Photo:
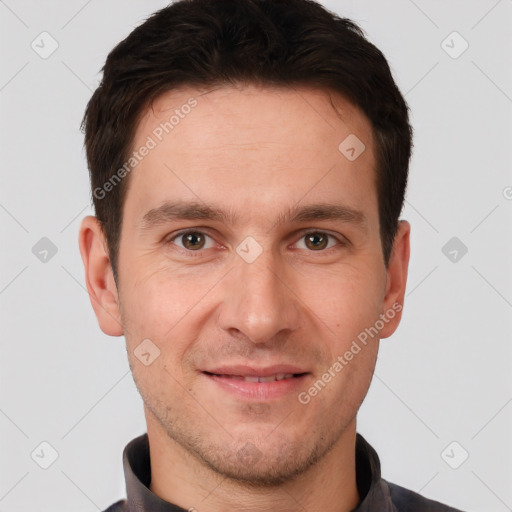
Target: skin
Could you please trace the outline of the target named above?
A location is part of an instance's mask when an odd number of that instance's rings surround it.
[[[114,281],[105,239],[95,216],[83,219],[79,236],[88,292],[102,331],[112,336],[125,336],[130,367],[144,403],[150,447],[152,478],[150,489],[161,498],[187,509],[194,507],[198,512],[245,511],[351,511],[360,501],[356,485],[355,464],[356,415],[371,382],[380,340],[393,334],[401,319],[399,311],[307,405],[299,402],[296,391],[276,399],[245,400],[226,391],[201,373],[209,365],[246,364],[259,367],[282,363],[297,365],[308,372],[300,391],[308,390],[361,333],[395,305],[403,303],[408,269],[410,224],[401,220],[388,267],[383,260],[376,193],[374,141],[370,122],[362,112],[342,97],[306,87],[281,89],[249,85],[201,91],[187,87],[161,95],[140,119],[132,148],[140,148],[155,128],[193,95],[199,104],[132,170],[124,207],[119,256],[119,288]],[[206,220],[170,220],[143,230],[143,215],[165,202],[179,200],[206,203],[237,213],[237,223]],[[334,219],[277,223],[293,207],[317,203],[344,205],[364,213],[365,225]],[[353,162],[344,157],[337,147],[351,133],[365,143],[366,150]],[[143,339],[151,339],[161,353],[149,366],[142,364],[134,352]],[[255,261],[249,264],[235,250],[250,235],[263,250]],[[176,232],[191,227],[205,236],[190,245]],[[310,232],[330,235],[327,246],[307,243]],[[240,457],[250,449],[251,459]]]

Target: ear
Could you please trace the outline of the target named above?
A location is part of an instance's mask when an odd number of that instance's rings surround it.
[[[397,328],[401,320],[407,279],[410,254],[410,225],[407,221],[401,220],[399,224],[387,270],[387,282],[382,314],[388,319],[380,333],[381,339],[391,336]]]
[[[93,216],[87,216],[82,220],[79,232],[79,247],[84,266],[87,290],[100,327],[103,332],[111,336],[121,336],[123,332],[120,313],[118,293],[114,278],[104,233],[99,220]]]

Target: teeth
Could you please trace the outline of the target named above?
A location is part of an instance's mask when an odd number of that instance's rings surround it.
[[[281,374],[263,377],[253,376],[246,376],[245,375],[244,380],[248,382],[265,382],[280,381],[280,380],[293,378],[293,374],[285,374],[281,373]]]
[[[260,377],[258,378],[258,382],[270,382],[275,381],[277,380],[277,376],[269,376],[265,377]]]

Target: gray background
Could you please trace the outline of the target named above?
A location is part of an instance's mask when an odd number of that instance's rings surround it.
[[[470,511],[500,512],[512,509],[512,399],[511,354],[512,156],[512,0],[393,0],[323,1],[327,7],[359,22],[373,42],[382,49],[411,108],[415,135],[415,149],[404,216],[412,225],[412,257],[403,321],[395,336],[382,342],[375,378],[359,416],[358,429],[380,453],[384,477],[427,496]],[[0,0],[2,63],[0,70],[0,167],[2,175],[0,194],[0,224],[2,232],[0,291],[2,346],[0,361],[0,511],[97,511],[125,496],[121,457],[125,443],[145,431],[142,403],[129,372],[123,338],[110,338],[99,330],[85,288],[76,235],[81,217],[91,213],[88,180],[79,123],[108,51],[165,1],[88,0],[53,1]],[[53,39],[59,46],[47,59],[39,55],[52,49]],[[59,455],[52,465],[52,448],[40,444],[47,441]],[[58,251],[53,255],[48,244],[47,237]]]

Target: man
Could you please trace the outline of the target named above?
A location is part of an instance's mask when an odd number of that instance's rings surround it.
[[[356,416],[372,379],[380,339],[390,337],[400,322],[407,276],[410,224],[400,220],[412,143],[407,107],[394,82],[385,58],[351,21],[333,15],[311,0],[184,0],[159,11],[131,33],[108,55],[102,81],[89,103],[83,123],[96,217],[85,217],[80,228],[80,245],[91,301],[102,330],[112,336],[125,335],[130,369],[143,400],[148,432],[130,442],[123,453],[128,498],[110,506],[109,511],[373,511],[455,511],[382,479],[377,454],[356,430]]]

